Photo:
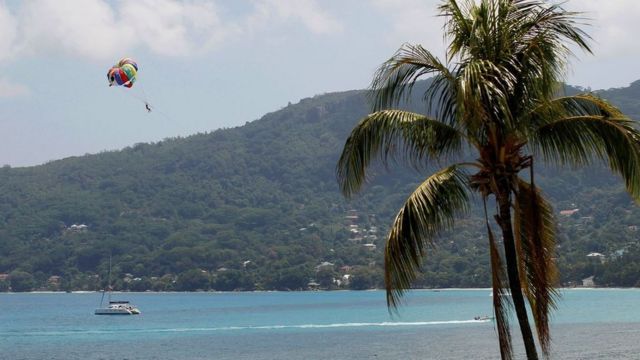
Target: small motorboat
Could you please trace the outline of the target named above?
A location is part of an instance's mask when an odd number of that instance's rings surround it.
[[[476,316],[475,315],[474,320],[479,321],[489,321],[494,319],[494,317],[492,317],[485,315],[481,315],[483,316]]]

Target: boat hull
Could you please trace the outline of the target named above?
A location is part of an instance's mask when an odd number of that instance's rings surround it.
[[[123,309],[96,309],[94,313],[96,315],[131,315],[138,314],[129,310]]]
[[[96,315],[137,315],[141,312],[134,306],[130,305],[128,301],[110,301],[109,306],[105,307],[97,308],[94,313]]]

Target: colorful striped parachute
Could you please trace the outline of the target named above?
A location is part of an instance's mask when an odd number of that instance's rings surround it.
[[[137,64],[132,59],[128,58],[123,58],[115,65],[108,71],[107,75],[109,82],[109,86],[117,85],[118,86],[124,86],[128,88],[131,88],[136,79],[138,68]]]

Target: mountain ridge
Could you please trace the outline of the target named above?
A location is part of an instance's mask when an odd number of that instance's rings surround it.
[[[394,167],[389,175],[381,166],[363,192],[348,202],[340,195],[334,172],[338,155],[351,129],[369,110],[364,89],[308,97],[241,126],[152,143],[141,143],[119,150],[58,160],[34,167],[0,168],[0,273],[13,274],[12,279],[22,279],[16,288],[98,289],[104,286],[105,265],[110,253],[114,256],[115,288],[134,290],[196,290],[304,289],[313,282],[324,288],[368,288],[381,286],[381,254],[385,233],[401,203],[425,174]],[[625,194],[620,180],[597,167],[560,173],[557,169],[544,169],[539,182],[561,211],[588,197],[603,204],[610,201],[609,213],[619,210],[625,215],[614,219],[597,209],[581,208],[583,216],[560,218],[560,260],[565,284],[576,284],[583,276],[596,275],[600,283],[623,284],[608,272],[614,262],[600,263],[578,258],[581,252],[599,250],[607,254],[622,250],[626,257],[635,254],[637,234],[624,230],[622,238],[608,240],[606,245],[579,240],[594,236],[607,237],[606,226],[636,226],[632,219],[638,212]],[[444,234],[438,251],[427,259],[424,277],[418,279],[417,286],[440,287],[488,286],[490,280],[481,220],[472,213],[459,221],[460,230]],[[636,118],[640,117],[640,80],[628,87],[597,92]],[[359,217],[356,225],[344,218],[354,209]],[[417,95],[408,106],[419,111],[422,106]],[[583,224],[581,218],[592,216],[595,222]],[[0,290],[16,285],[6,279]],[[87,225],[83,230],[71,230],[72,225]],[[624,284],[635,285],[639,279],[628,279]],[[565,253],[563,246],[574,247]]]

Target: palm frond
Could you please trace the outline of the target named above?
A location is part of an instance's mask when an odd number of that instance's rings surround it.
[[[374,76],[371,86],[374,106],[374,110],[381,110],[395,105],[409,97],[416,81],[426,75],[436,75],[432,85],[433,89],[427,90],[437,94],[441,97],[438,102],[442,105],[452,106],[453,101],[449,95],[453,93],[453,77],[446,65],[442,63],[439,59],[420,45],[404,44],[391,58],[381,65]]]
[[[460,84],[459,91],[467,116],[472,116],[477,118],[473,120],[463,122],[467,127],[474,128],[487,122],[487,119],[501,119],[501,124],[508,124],[512,119],[508,101],[509,91],[513,88],[515,80],[509,70],[486,60],[472,60],[467,62],[460,68],[459,79]]]
[[[511,34],[512,50],[508,62],[517,80],[513,93],[511,107],[515,117],[519,117],[522,113],[526,113],[530,104],[551,99],[566,74],[567,59],[572,55],[570,44],[587,52],[591,51],[588,44],[590,37],[578,27],[580,19],[578,13],[566,11],[559,5],[551,5],[542,1],[520,0],[511,2],[512,10],[509,14],[507,23]]]
[[[469,192],[467,174],[457,165],[453,165],[435,173],[428,178],[411,194],[402,207],[396,217],[389,233],[385,249],[385,281],[387,297],[387,302],[390,308],[396,308],[405,290],[410,288],[411,283],[416,277],[428,248],[433,246],[435,237],[439,232],[452,226],[454,217],[457,213],[466,211],[468,206],[468,196]]]
[[[445,38],[451,39],[447,51],[447,61],[451,61],[455,57],[460,55],[460,53],[466,50],[466,46],[465,41],[459,41],[462,39],[467,39],[470,37],[473,30],[473,23],[471,19],[468,15],[470,5],[468,1],[463,1],[462,7],[457,0],[446,0],[441,3],[438,8],[440,15],[441,16],[449,18],[445,24]]]
[[[530,121],[531,125],[537,128],[548,123],[563,117],[576,116],[602,116],[608,118],[620,118],[625,116],[620,110],[603,99],[591,93],[585,93],[574,95],[557,97],[548,101],[539,101],[532,103],[533,106],[527,119]]]
[[[566,165],[581,166],[591,163],[596,158],[607,162],[612,170],[621,175],[625,182],[627,190],[636,200],[640,199],[640,134],[633,121],[623,116],[618,110],[611,106],[604,106],[605,102],[601,102],[599,107],[595,101],[588,101],[584,98],[563,99],[567,107],[573,107],[574,113],[554,120],[539,127],[532,135],[529,143],[534,153],[541,154],[545,161]],[[594,110],[599,113],[594,114]]]
[[[510,14],[514,19],[523,18],[529,19],[529,23],[523,23],[524,34],[531,38],[540,34],[544,34],[550,39],[554,39],[555,43],[565,47],[567,42],[573,44],[579,48],[587,52],[592,52],[589,43],[591,37],[583,30],[578,26],[585,25],[588,19],[581,17],[582,13],[578,12],[566,11],[561,4],[548,4],[547,2],[539,0],[517,0],[512,2],[515,10]]]
[[[551,205],[544,199],[536,188],[518,177],[518,182],[514,207],[514,232],[518,254],[518,260],[520,269],[521,285],[530,303],[540,345],[544,354],[549,356],[550,344],[549,317],[551,312],[555,307],[555,300],[558,295],[555,287],[558,275],[554,260],[555,254],[555,222]]]
[[[373,159],[380,158],[385,165],[390,158],[400,161],[405,161],[410,165],[419,169],[426,164],[426,160],[450,155],[455,153],[461,149],[463,137],[461,133],[448,125],[423,115],[399,110],[384,110],[369,115],[360,121],[346,141],[343,151],[337,165],[337,178],[342,191],[345,196],[350,196],[359,190],[366,180],[366,171]]]

